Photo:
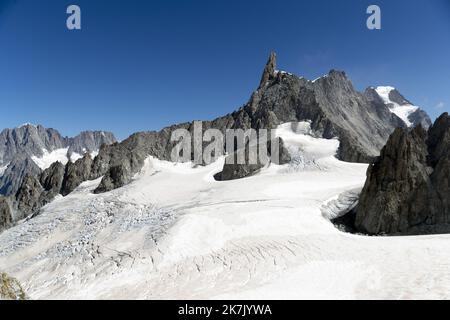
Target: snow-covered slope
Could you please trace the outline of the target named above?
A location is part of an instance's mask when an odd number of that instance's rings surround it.
[[[65,148],[61,148],[50,152],[45,149],[42,150],[43,155],[39,157],[37,156],[32,156],[31,158],[36,164],[40,169],[44,170],[50,167],[53,163],[58,162],[62,163],[64,166],[68,161],[74,162],[84,156],[76,152],[72,152],[69,157],[69,147]],[[96,158],[94,157],[98,154],[98,150],[93,150],[95,151],[90,152],[91,157]],[[86,153],[86,149],[84,149],[83,152]]]
[[[413,124],[409,118],[411,115],[419,109],[419,107],[413,105],[406,101],[402,104],[399,104],[398,102],[391,100],[390,95],[392,92],[396,90],[394,87],[386,86],[380,86],[375,89],[378,94],[383,100],[386,105],[388,105],[391,112],[398,116],[399,118],[403,120],[408,127],[411,127]]]
[[[397,238],[356,236],[339,232],[323,215],[334,216],[353,202],[347,193],[361,188],[365,179],[366,165],[340,162],[333,157],[340,142],[314,137],[307,123],[282,125],[277,131],[293,154],[294,162],[283,166],[271,165],[253,177],[225,182],[214,181],[213,175],[222,169],[223,159],[205,167],[193,167],[190,163],[174,164],[150,158],[131,184],[108,193],[97,195],[90,193],[98,185],[99,180],[84,183],[73,193],[46,206],[41,215],[0,234],[0,268],[18,279],[31,298],[59,298],[191,299],[228,298],[238,299],[345,298],[450,298],[450,278],[447,271],[450,264],[448,253],[450,236]]]
[[[68,162],[68,158],[67,153],[69,148],[65,148],[61,148],[50,152],[45,149],[41,152],[44,154],[40,157],[34,156],[31,157],[32,159],[40,169],[44,170],[50,167],[53,163],[58,161],[64,165]]]

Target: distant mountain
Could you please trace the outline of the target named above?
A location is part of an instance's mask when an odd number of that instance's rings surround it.
[[[401,119],[407,127],[414,127],[420,124],[423,128],[427,129],[431,126],[432,122],[428,115],[419,107],[414,105],[403,96],[398,90],[393,87],[385,86],[375,87],[368,88],[365,93],[366,97],[377,104],[383,104],[387,106],[391,112]]]
[[[0,194],[6,195],[10,195],[16,192],[22,180],[27,174],[38,175],[43,170],[47,169],[53,163],[58,161],[65,165],[69,160],[74,161],[80,158],[86,153],[90,153],[95,155],[103,144],[109,144],[117,141],[112,133],[100,131],[91,131],[83,132],[73,138],[63,137],[57,130],[46,128],[40,125],[26,124],[17,128],[3,130],[0,134]]]

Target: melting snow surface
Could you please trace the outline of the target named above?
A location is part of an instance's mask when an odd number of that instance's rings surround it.
[[[356,196],[364,184],[367,165],[341,162],[333,156],[339,144],[337,139],[327,140],[315,136],[307,122],[297,124],[286,124],[279,127],[277,133],[284,138],[288,149],[293,152],[294,163],[281,166],[271,165],[253,177],[220,183],[212,178],[223,167],[224,159],[205,167],[194,166],[190,163],[176,164],[148,158],[142,171],[135,176],[132,183],[122,188],[100,195],[91,192],[101,180],[85,182],[71,194],[57,199],[45,207],[40,215],[0,234],[0,268],[20,280],[30,297],[36,299],[123,299],[373,299],[450,298],[449,254],[450,235],[415,237],[369,237],[341,233],[326,219],[338,216],[355,204]]]
[[[395,88],[387,86],[380,86],[375,89],[379,96],[383,99],[384,103],[388,105],[391,112],[398,116],[399,118],[403,120],[408,127],[410,127],[413,125],[408,117],[413,113],[419,109],[419,107],[411,105],[400,105],[397,103],[390,100],[389,95],[391,91],[395,90]]]

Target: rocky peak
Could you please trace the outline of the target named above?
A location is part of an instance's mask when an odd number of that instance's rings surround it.
[[[273,79],[275,75],[276,65],[276,53],[272,52],[270,56],[264,69],[262,77],[260,83],[259,88],[261,88],[265,86],[269,80]]]

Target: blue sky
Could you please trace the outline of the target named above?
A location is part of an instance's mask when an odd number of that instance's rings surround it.
[[[397,87],[408,99],[424,108],[433,118],[450,108],[450,0],[348,0],[342,1],[320,0],[309,1],[225,0],[156,0],[0,0],[0,128],[13,127],[28,122],[56,128],[65,135],[74,135],[85,129],[111,130],[121,139],[136,131],[159,129],[166,125],[197,119],[210,119],[231,112],[244,104],[258,84],[263,67],[270,51],[277,51],[279,68],[313,79],[333,69],[345,70],[359,90],[372,85],[391,85]],[[71,4],[80,5],[82,12],[82,31],[69,31],[66,27],[66,7]],[[371,4],[380,5],[382,12],[382,31],[369,31],[366,27],[366,8]]]

